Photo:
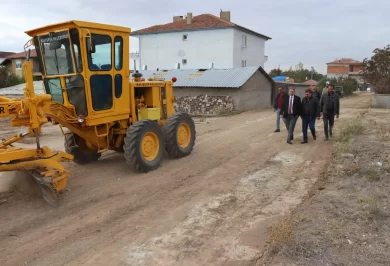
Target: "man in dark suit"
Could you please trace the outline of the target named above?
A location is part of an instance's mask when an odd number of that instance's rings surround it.
[[[283,106],[281,111],[281,115],[288,131],[287,142],[288,144],[292,144],[294,130],[295,128],[296,122],[298,118],[301,114],[301,99],[300,97],[295,95],[295,90],[292,86],[289,90],[289,95],[284,96]]]

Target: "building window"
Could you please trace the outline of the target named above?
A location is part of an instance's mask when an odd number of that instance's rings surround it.
[[[246,60],[242,60],[242,67],[246,67]]]
[[[242,46],[243,48],[247,47],[247,36],[246,35],[242,35]]]
[[[187,64],[187,59],[182,59],[182,64],[185,65]]]
[[[182,38],[184,40],[182,41],[187,41],[187,39],[188,35],[186,34],[184,34]]]
[[[22,61],[20,60],[15,60],[15,68],[17,69],[21,69],[22,67]]]
[[[355,66],[351,65],[349,67],[349,72],[354,72],[354,67]]]

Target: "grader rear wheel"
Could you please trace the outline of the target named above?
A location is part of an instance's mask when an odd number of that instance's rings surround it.
[[[169,117],[167,122],[164,127],[166,142],[166,150],[169,155],[174,158],[181,158],[189,155],[192,151],[195,144],[196,137],[196,133],[195,126],[193,119],[186,113],[178,112]]]
[[[137,171],[145,173],[154,170],[159,167],[163,158],[165,142],[163,132],[160,126],[155,121],[149,120],[140,120],[130,127],[124,140],[124,145],[123,145],[126,162]]]
[[[73,161],[78,164],[87,164],[96,161],[100,158],[101,154],[96,151],[89,149],[85,146],[85,141],[75,134],[69,134],[65,135],[65,144],[64,144],[66,152],[73,155],[74,157]]]

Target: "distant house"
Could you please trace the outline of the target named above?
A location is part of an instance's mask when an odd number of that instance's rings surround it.
[[[6,61],[7,56],[10,56],[16,53],[12,52],[8,52],[0,51],[0,65],[3,65],[3,62]]]
[[[173,17],[173,22],[167,24],[157,25],[131,32],[130,36],[139,38],[140,62],[141,66],[145,66],[146,70],[167,69],[206,69],[211,67],[218,68],[230,68],[260,66],[264,68],[264,64],[268,58],[265,54],[265,45],[266,41],[272,38],[231,22],[229,11],[220,11],[220,17],[209,14],[203,14],[193,17],[191,13],[187,13],[187,17],[179,16]]]
[[[12,72],[20,77],[24,77],[24,72],[22,66],[24,62],[26,59],[26,55],[25,51],[20,53],[13,53],[6,56],[4,60],[0,60],[0,65],[4,66],[9,67]],[[37,77],[42,77],[41,73],[39,69],[39,65],[35,49],[30,50],[30,60],[32,61],[33,67],[33,75]]]
[[[211,114],[218,113],[218,110],[230,111],[234,110],[239,111],[243,111],[262,108],[270,108],[273,95],[274,82],[264,70],[262,67],[250,67],[226,69],[206,69],[202,70],[194,69],[178,69],[157,71],[145,70],[140,71],[145,79],[164,79],[169,80],[176,76],[177,80],[173,86],[176,99],[175,106],[176,110],[180,111],[184,111],[194,115]]]
[[[310,86],[308,87],[311,89],[316,87],[318,83],[317,81],[313,80],[308,80],[302,83]]]
[[[327,63],[327,77],[330,78],[337,78],[341,77],[350,78],[356,79],[359,84],[361,84],[364,82],[363,79],[361,72],[362,68],[362,62],[349,58],[343,58]]]

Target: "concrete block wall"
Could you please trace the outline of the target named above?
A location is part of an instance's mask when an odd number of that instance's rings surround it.
[[[235,105],[236,109],[241,111],[256,109],[267,108],[271,107],[272,85],[270,81],[259,71],[258,71],[240,88],[239,93],[238,101]]]
[[[305,97],[305,90],[308,89],[309,89],[310,85],[300,83],[296,83],[282,82],[278,81],[275,86],[274,89],[274,96],[275,98],[278,93],[278,89],[281,87],[283,87],[286,89],[286,93],[288,93],[288,89],[291,87],[294,87],[295,89],[295,94],[300,97],[302,98]],[[321,91],[322,89],[322,88],[318,90]]]
[[[373,94],[372,97],[372,105],[375,109],[376,108],[390,109],[390,95],[384,94]]]

